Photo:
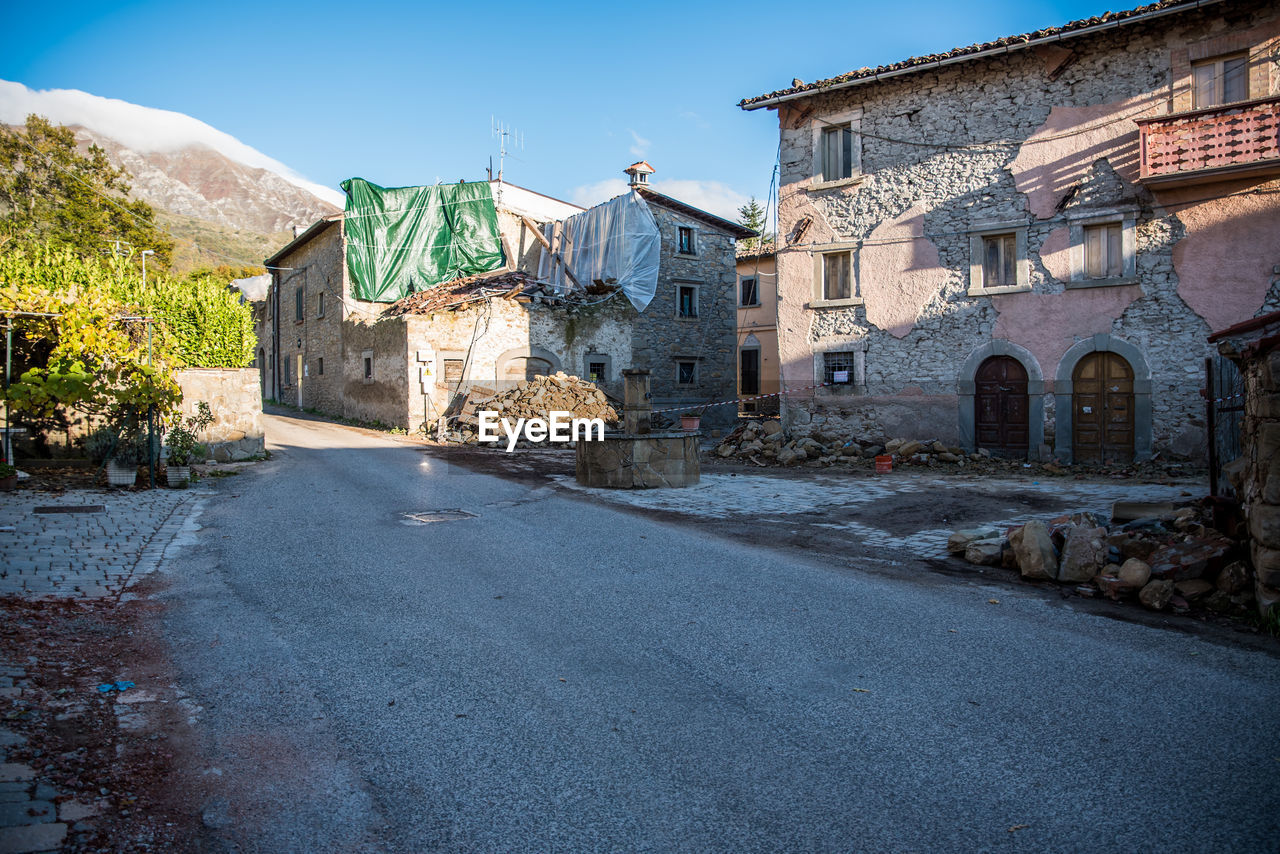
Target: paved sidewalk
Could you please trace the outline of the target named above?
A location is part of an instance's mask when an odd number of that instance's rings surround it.
[[[70,491],[58,494],[27,490],[0,494],[0,595],[45,597],[91,598],[120,595],[130,583],[157,568],[186,519],[194,502],[207,491],[158,489],[145,491]],[[36,512],[52,508],[68,508],[92,512]]]

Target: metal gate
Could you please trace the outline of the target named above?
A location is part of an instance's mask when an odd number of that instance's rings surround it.
[[[1206,388],[1209,441],[1210,492],[1214,497],[1237,498],[1234,491],[1223,472],[1224,467],[1242,455],[1241,430],[1245,408],[1245,390],[1244,379],[1235,363],[1219,354],[1206,358]]]

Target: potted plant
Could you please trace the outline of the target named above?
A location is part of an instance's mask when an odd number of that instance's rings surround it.
[[[701,411],[692,411],[680,414],[681,430],[689,432],[699,431],[700,427],[700,421]]]
[[[14,466],[6,462],[0,462],[0,491],[11,491],[15,489],[18,481],[17,470]]]
[[[169,487],[184,487],[190,482],[190,466],[204,458],[205,448],[197,439],[197,434],[212,422],[211,410],[207,403],[202,401],[197,404],[197,414],[184,419],[179,415],[175,416],[174,421],[167,434],[165,443],[166,455],[166,476]]]
[[[139,436],[132,432],[125,432],[118,437],[114,447],[106,461],[107,480],[109,485],[125,487],[132,486],[136,483],[139,460],[145,453],[139,442]]]

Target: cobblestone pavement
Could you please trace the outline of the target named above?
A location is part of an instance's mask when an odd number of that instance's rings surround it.
[[[85,598],[124,597],[128,586],[159,566],[188,520],[192,507],[207,491],[157,489],[145,491],[73,491],[56,493],[27,490],[0,494],[0,596]],[[25,738],[0,724],[0,854],[19,854],[60,850],[81,821],[96,815],[96,807],[61,797],[57,789],[38,779],[34,769],[23,763],[8,762],[11,749],[24,744]],[[0,698],[6,707],[21,698],[26,678],[25,668],[13,662],[0,661]],[[93,512],[42,512],[51,508],[74,508]]]
[[[1039,481],[978,477],[934,476],[899,473],[880,479],[839,477],[818,474],[804,480],[757,475],[703,474],[699,485],[682,489],[656,490],[612,490],[581,487],[570,475],[556,478],[557,484],[615,504],[709,518],[765,515],[757,520],[762,524],[792,525],[791,517],[828,507],[855,507],[907,494],[929,495],[947,492],[978,496],[1001,496],[1015,493],[1043,495],[1061,506],[1059,512],[1091,511],[1109,519],[1112,502],[1119,500],[1150,501],[1188,500],[1188,492],[1198,496],[1205,491],[1201,486],[1185,484],[1163,485],[1124,481],[1111,483],[1064,480]],[[946,557],[946,541],[955,528],[936,528],[898,535],[851,519],[832,523],[809,522],[819,527],[845,531],[865,545],[904,552],[923,558]],[[1046,517],[1043,511],[1031,513],[1011,500],[1008,510],[984,522],[1000,528]]]
[[[132,581],[157,568],[194,503],[204,491],[158,489],[145,491],[79,491],[59,493],[28,491],[0,493],[0,595],[43,596],[82,598],[119,596]],[[94,512],[39,512],[55,508],[69,508]]]

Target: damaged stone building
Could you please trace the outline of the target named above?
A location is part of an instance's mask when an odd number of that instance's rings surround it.
[[[781,146],[778,330],[786,419],[793,428],[819,424],[859,433],[920,436],[1016,456],[1052,453],[1064,461],[1129,460],[1160,452],[1202,458],[1205,442],[1202,383],[1210,333],[1277,307],[1280,254],[1280,15],[1275,4],[1250,0],[1170,1],[806,84],[742,101],[742,109],[777,111]]]
[[[434,431],[461,393],[474,386],[499,390],[516,381],[559,371],[596,381],[609,393],[620,393],[622,369],[646,366],[651,372],[655,408],[690,408],[735,397],[734,240],[754,235],[752,231],[656,192],[646,185],[652,166],[637,164],[630,169],[631,193],[642,199],[660,234],[660,261],[655,294],[641,312],[609,284],[585,282],[566,289],[565,274],[548,251],[561,222],[584,209],[507,183],[491,182],[506,263],[499,269],[434,285],[388,303],[358,298],[346,258],[350,234],[342,213],[319,220],[265,262],[273,276],[258,331],[264,394],[282,402],[352,419],[380,422],[414,431]],[[732,407],[719,407],[706,415],[732,420]]]

